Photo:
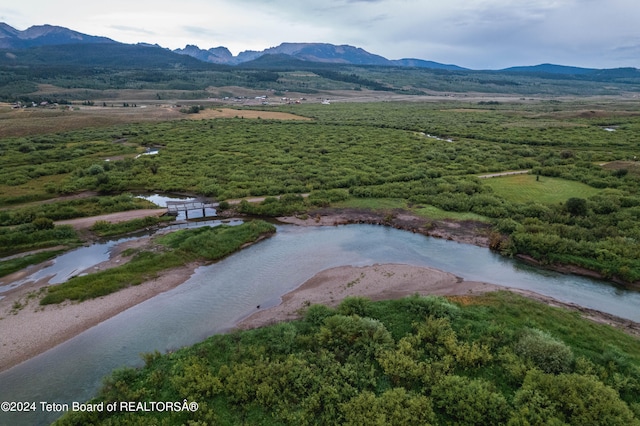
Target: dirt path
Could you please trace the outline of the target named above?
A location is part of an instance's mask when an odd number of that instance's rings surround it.
[[[77,229],[87,229],[94,225],[98,221],[107,221],[112,223],[116,223],[152,216],[161,216],[167,212],[166,207],[161,209],[149,209],[133,210],[97,216],[72,219],[55,222],[55,225],[70,225]]]
[[[491,178],[503,176],[516,175],[523,174],[527,174],[531,171],[529,170],[521,170],[517,171],[503,172],[498,173],[488,174],[476,176],[479,178]]]
[[[193,120],[219,118],[236,118],[259,119],[285,120],[306,121],[310,121],[310,118],[288,113],[271,111],[253,110],[222,108],[216,109],[206,109],[202,110],[197,114],[190,114],[186,117]]]

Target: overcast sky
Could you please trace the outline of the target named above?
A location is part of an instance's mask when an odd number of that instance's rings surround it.
[[[147,42],[174,49],[193,43],[203,49],[225,45],[234,55],[244,50],[261,50],[287,42],[322,42],[353,45],[390,59],[416,58],[458,65],[475,69],[498,69],[512,66],[548,63],[597,68],[640,67],[640,3],[636,0],[302,0],[116,0],[105,1],[80,0],[22,0],[0,4],[0,20],[22,31],[32,25],[49,24],[63,26],[86,34],[105,36],[123,43]]]

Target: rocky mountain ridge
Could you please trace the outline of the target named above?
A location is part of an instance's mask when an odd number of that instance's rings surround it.
[[[168,52],[188,56],[206,63],[234,66],[252,62],[268,55],[276,57],[290,57],[292,61],[303,61],[313,63],[353,65],[387,66],[438,69],[452,71],[471,71],[465,68],[454,65],[413,58],[391,60],[350,45],[337,45],[326,43],[296,43],[288,42],[260,51],[247,50],[235,56],[225,47],[221,46],[205,50],[193,45],[188,45],[184,48],[171,51],[160,46],[142,43],[135,45],[120,43],[106,37],[87,35],[64,27],[49,25],[32,26],[25,30],[18,30],[5,23],[0,23],[0,48],[8,51],[4,54],[8,57],[15,57],[15,51],[33,48],[57,47],[68,45],[104,44],[127,47],[129,51],[136,46],[147,48],[153,47]],[[513,67],[500,71],[572,75],[581,75],[593,73],[600,70],[549,64],[543,64],[534,66]],[[631,73],[635,76],[637,69],[621,69],[626,74]]]

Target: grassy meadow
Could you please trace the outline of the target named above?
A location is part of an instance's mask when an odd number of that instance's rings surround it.
[[[489,248],[506,256],[526,255],[547,266],[576,265],[628,286],[640,285],[640,111],[638,72],[630,69],[608,70],[589,76],[550,74],[442,70],[266,61],[263,69],[166,64],[142,55],[132,62],[129,47],[114,57],[78,49],[73,65],[37,57],[38,50],[26,50],[0,69],[0,134],[0,277],[53,258],[62,251],[99,238],[159,224],[155,217],[114,224],[99,221],[91,230],[78,231],[55,221],[152,207],[134,195],[140,192],[189,194],[222,202],[220,208],[249,216],[312,215],[319,208],[376,210],[386,215],[401,210],[431,221],[475,221],[490,229]],[[59,419],[57,425],[189,425],[232,424],[277,425],[342,424],[346,425],[431,424],[487,425],[640,425],[640,339],[605,324],[583,319],[579,312],[549,306],[505,291],[478,296],[418,297],[376,302],[348,297],[338,307],[308,306],[299,320],[248,331],[213,336],[195,345],[166,353],[143,354],[144,368],[121,368],[107,377],[92,403],[198,402],[199,410],[71,412]],[[184,230],[154,237],[145,247],[123,251],[120,267],[73,278],[42,292],[41,304],[76,303],[150,280],[170,268],[193,262],[213,262],[275,231],[267,221],[253,220],[242,225]],[[529,169],[528,174],[483,179],[477,176]],[[232,205],[227,200],[263,196],[265,201]],[[14,101],[30,108],[11,108]],[[300,102],[287,104],[283,96]],[[158,155],[142,155],[154,148]]]
[[[586,199],[599,193],[600,190],[579,182],[549,177],[541,177],[528,174],[504,176],[487,179],[485,184],[493,189],[495,194],[513,203],[525,203],[533,201],[543,204],[554,204],[566,202],[569,198],[578,197]]]

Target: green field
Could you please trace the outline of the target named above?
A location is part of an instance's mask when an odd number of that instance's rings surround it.
[[[586,199],[599,193],[599,190],[579,182],[556,178],[542,176],[538,178],[531,174],[520,174],[486,179],[485,183],[493,189],[494,193],[511,202],[518,203],[536,202],[546,204],[564,203],[568,199],[574,197]]]
[[[410,211],[415,214],[422,217],[435,220],[470,220],[484,222],[490,220],[486,217],[470,212],[463,213],[443,210],[434,206],[428,205],[410,205],[406,200],[391,198],[350,198],[344,201],[332,203],[332,207],[339,208],[356,208],[376,210],[402,209]]]
[[[462,221],[469,220],[483,222],[490,221],[487,217],[477,214],[469,212],[462,213],[446,211],[433,206],[420,206],[413,209],[413,212],[420,216],[431,219],[440,220],[448,220],[446,219]]]
[[[348,199],[331,205],[334,207],[341,208],[359,208],[376,210],[389,209],[403,209],[407,208],[407,200],[391,198],[350,198]]]

